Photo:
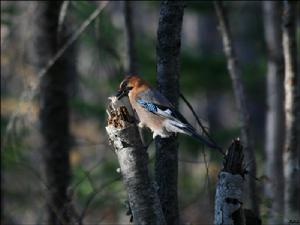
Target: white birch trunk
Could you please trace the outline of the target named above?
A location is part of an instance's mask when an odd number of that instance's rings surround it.
[[[116,104],[112,103],[108,112],[109,116],[108,121],[108,125],[106,129],[110,142],[113,146],[119,162],[124,185],[128,194],[129,202],[133,217],[134,224],[139,225],[164,225],[165,221],[158,196],[154,186],[149,177],[148,168],[148,156],[146,150],[142,144],[138,129],[133,118],[124,106],[117,106]]]
[[[215,208],[215,225],[233,225],[235,224],[233,219],[232,214],[241,209],[242,204],[243,192],[244,181],[241,175],[237,174],[237,176],[227,172],[220,172],[218,176],[218,180],[216,193]]]
[[[224,159],[224,167],[218,176],[218,180],[217,185],[215,201],[215,216],[214,225],[245,225],[245,218],[244,218],[242,205],[243,205],[244,174],[243,163],[243,149],[240,144],[239,140],[234,140],[227,153]]]
[[[297,68],[298,59],[296,37],[296,21],[297,4],[300,4],[296,1],[284,1],[283,24],[283,44],[285,67],[285,107],[286,119],[285,123],[286,129],[286,133],[284,155],[285,192],[285,222],[288,223],[293,220],[300,221],[300,145],[299,141],[300,131],[300,119],[299,118],[300,102],[299,74]]]

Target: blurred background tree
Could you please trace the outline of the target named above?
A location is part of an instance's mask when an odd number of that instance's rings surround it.
[[[282,21],[282,2],[271,2],[267,1],[263,3],[265,39],[267,50],[268,63],[267,63],[266,86],[266,101],[267,107],[265,131],[265,154],[269,157],[266,157],[265,174],[268,178],[268,180],[264,188],[264,195],[270,199],[268,222],[271,224],[279,223],[283,223],[283,219],[281,215],[283,214],[284,188],[283,175],[283,157],[284,127],[284,89],[284,66],[282,46],[282,31],[281,27]]]
[[[105,131],[107,97],[115,93],[119,83],[129,69],[125,61],[129,59],[127,49],[128,23],[124,14],[124,2],[110,1],[75,41],[76,50],[68,58],[76,66],[71,74],[76,94],[69,95],[69,127],[71,140],[69,154],[71,178],[67,193],[80,222],[85,223],[128,223],[124,201],[128,199],[117,171],[118,163],[115,156],[110,149]],[[36,89],[32,99],[32,86],[39,83],[41,68],[35,63],[38,59],[33,52],[46,47],[34,38],[39,32],[34,24],[41,24],[41,10],[35,2],[1,1],[1,163],[2,224],[41,224],[47,221],[46,205],[48,197],[46,176],[44,172],[43,153],[44,147],[40,130],[38,97],[44,90]],[[217,29],[217,22],[213,4],[205,1],[201,2],[187,1],[183,20],[180,62],[180,73],[179,86],[213,136],[220,145],[226,147],[239,132],[238,114],[222,48],[222,42]],[[266,178],[256,182],[261,198],[260,212],[263,219],[267,219],[272,208],[271,200],[267,195],[263,195],[263,188],[268,179],[264,162],[271,156],[265,153],[265,129],[267,106],[266,78],[267,70],[267,46],[265,42],[264,22],[266,12],[262,11],[262,3],[258,2],[239,1],[225,3],[230,19],[230,25],[240,64],[243,74],[241,78],[245,85],[245,91],[248,95],[249,111],[252,118],[251,128],[255,139],[255,155],[257,162],[257,176]],[[185,223],[194,223],[211,224],[213,220],[214,194],[216,177],[221,165],[221,156],[216,152],[205,149],[209,166],[209,183],[201,152],[203,147],[190,138],[179,135],[178,164],[178,199],[181,221]],[[135,55],[140,75],[155,85],[156,81],[156,51],[159,10],[159,2],[151,1],[131,1],[130,5],[131,9],[131,21],[134,25],[133,33],[135,40]],[[69,1],[66,7],[59,7],[58,16],[68,23],[69,35],[73,35],[102,2],[86,1]],[[179,101],[179,109],[192,124],[196,124],[192,114],[183,102]],[[154,171],[154,144],[149,149],[151,171]],[[300,43],[299,18],[296,27],[296,40]],[[145,138],[150,141],[150,133],[146,132]],[[10,123],[13,114],[16,114],[14,122]],[[64,74],[61,68],[58,73]],[[19,96],[30,96],[23,99]],[[250,205],[247,201],[245,208]]]

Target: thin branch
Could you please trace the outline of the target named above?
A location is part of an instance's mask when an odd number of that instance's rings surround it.
[[[51,188],[43,178],[43,176],[33,168],[29,165],[26,164],[22,161],[16,161],[15,163],[20,166],[21,166],[31,172],[41,183],[44,186],[48,192],[51,192]],[[42,197],[44,198],[46,202],[49,202],[48,205],[55,213],[58,217],[59,219],[62,223],[64,225],[66,224],[64,219],[60,213],[55,205],[48,201],[48,195],[46,195]]]
[[[83,171],[85,175],[83,178],[82,178],[72,186],[69,189],[73,191],[74,193],[74,191],[84,180],[88,178],[87,176],[90,176],[91,172],[99,166],[99,165],[102,161],[103,160],[99,160],[96,164],[89,169],[87,170],[83,170]]]
[[[36,90],[39,85],[40,80],[55,63],[64,53],[79,37],[85,30],[97,17],[102,11],[108,3],[108,1],[102,1],[100,5],[98,7],[81,25],[78,29],[66,42],[56,53],[48,62],[44,68],[38,73],[38,81],[36,82],[31,83],[29,87],[29,90],[25,90],[21,95],[19,103],[16,110],[14,112],[10,118],[8,124],[6,128],[6,133],[10,133],[9,132],[13,127],[14,122],[15,120],[18,116],[20,112],[21,102],[26,101],[30,101],[36,94]]]
[[[78,219],[78,224],[81,225],[83,224],[84,217],[86,216],[87,212],[88,209],[90,205],[97,195],[100,192],[107,187],[111,185],[115,182],[119,180],[120,180],[121,176],[119,176],[106,182],[99,187],[91,193],[90,194],[87,198],[87,200],[83,209]]]
[[[60,10],[58,24],[57,35],[59,36],[62,30],[65,18],[66,18],[66,14],[70,4],[70,1],[64,1],[62,5]]]
[[[207,130],[203,124],[201,122],[198,116],[192,106],[184,96],[181,92],[180,95],[180,96],[189,108],[193,114],[193,115],[195,118],[198,124],[201,128],[206,137],[212,142],[223,155],[225,155],[225,154],[222,148],[218,146],[214,140],[209,134],[207,131]]]
[[[227,15],[224,7],[222,1],[214,1],[214,4],[218,20],[220,33],[222,38],[224,51],[227,61],[227,66],[232,82],[235,97],[237,106],[239,113],[241,125],[241,133],[243,144],[245,148],[245,156],[247,160],[252,162],[250,166],[250,172],[256,177],[256,163],[254,150],[253,145],[253,137],[251,131],[250,120],[250,116],[247,105],[246,96],[244,90],[244,86],[241,79],[242,75],[237,59],[234,48],[228,21]],[[249,188],[249,197],[251,208],[257,216],[259,213],[259,209],[256,186],[255,180],[250,179],[248,184]]]
[[[39,78],[45,75],[47,72],[54,64],[63,54],[78,38],[85,30],[97,17],[102,11],[108,3],[108,1],[103,1],[98,7],[82,24],[79,28],[69,39],[58,51],[53,57],[53,58],[49,60],[47,64],[38,74],[38,76]]]

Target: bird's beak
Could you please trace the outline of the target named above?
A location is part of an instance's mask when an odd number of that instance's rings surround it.
[[[131,87],[125,87],[127,88],[120,89],[116,95],[117,99],[119,100],[123,98],[123,97],[128,95],[129,91],[133,88]]]
[[[119,100],[124,97],[124,96],[128,94],[127,92],[126,94],[126,89],[122,90],[121,88],[116,95],[117,99]]]

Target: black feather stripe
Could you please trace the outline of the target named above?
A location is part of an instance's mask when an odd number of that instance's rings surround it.
[[[211,148],[215,149],[219,149],[219,147],[205,139],[204,137],[197,133],[193,127],[189,126],[182,127],[175,125],[173,125],[180,129],[184,131],[189,135],[197,139],[202,143]]]

